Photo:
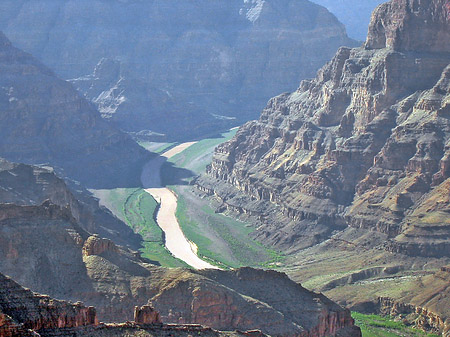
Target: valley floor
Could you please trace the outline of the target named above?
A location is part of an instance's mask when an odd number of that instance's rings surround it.
[[[173,256],[183,261],[196,269],[206,269],[210,268],[215,269],[217,267],[199,258],[196,253],[197,249],[195,244],[187,240],[181,229],[176,216],[177,203],[178,201],[176,194],[168,188],[161,185],[157,186],[144,188],[158,203],[158,207],[156,219],[158,226],[164,231],[164,243],[166,247]],[[163,153],[161,157],[169,159],[174,156],[180,153],[195,143],[195,142],[181,144]],[[159,171],[163,168],[164,163],[156,158],[161,165]]]
[[[352,307],[362,302],[382,296],[402,299],[417,291],[416,286],[439,269],[444,261],[439,260],[423,261],[407,259],[399,263],[400,257],[382,250],[371,249],[383,241],[383,237],[372,239],[351,230],[338,235],[322,244],[303,251],[287,255],[263,245],[252,238],[255,228],[251,226],[252,218],[230,216],[216,211],[218,207],[213,198],[207,198],[190,184],[196,176],[203,172],[210,161],[215,147],[233,136],[237,130],[232,130],[218,138],[211,138],[188,144],[145,144],[164,153],[148,163],[142,175],[142,182],[147,189],[122,189],[94,191],[102,204],[127,223],[144,238],[143,256],[164,266],[173,267],[190,265],[195,268],[236,268],[242,266],[249,266],[280,269],[309,289],[321,292],[345,306]],[[354,316],[362,327],[364,337],[379,336],[383,337],[398,336],[431,336],[388,319],[373,317],[355,313]],[[176,253],[183,247],[184,253]]]

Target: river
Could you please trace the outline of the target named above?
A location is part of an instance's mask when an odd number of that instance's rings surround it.
[[[209,269],[207,268],[220,269],[212,265],[198,257],[196,253],[197,249],[196,245],[188,240],[184,235],[177,219],[175,215],[177,207],[177,196],[169,188],[162,187],[160,175],[162,165],[170,158],[183,151],[196,142],[190,142],[181,144],[167,151],[160,156],[152,160],[146,164],[143,170],[141,178],[145,191],[149,193],[160,204],[156,219],[159,226],[165,233],[165,242],[166,248],[170,251],[172,255],[196,269]]]

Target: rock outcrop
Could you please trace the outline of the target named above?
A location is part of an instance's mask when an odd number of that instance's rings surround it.
[[[147,130],[165,134],[172,138],[203,136],[224,126],[254,118],[270,97],[280,92],[294,90],[300,80],[312,76],[323,63],[329,60],[341,45],[356,46],[355,42],[347,37],[343,25],[324,8],[308,1],[286,0],[263,0],[177,1],[168,5],[166,1],[122,1],[80,0],[75,6],[71,0],[58,1],[46,0],[41,2],[38,11],[31,0],[6,1],[0,15],[0,27],[15,44],[36,56],[65,79],[76,79],[73,83],[97,105],[105,117],[119,125],[121,129],[153,135]],[[93,74],[94,69],[104,57],[117,62],[101,63]]]
[[[185,273],[179,273],[178,277],[166,279],[158,294],[149,301],[161,314],[163,321],[186,323],[195,322],[208,325],[220,330],[227,330],[229,326],[241,330],[257,329],[268,335],[313,337],[314,336],[334,336],[345,331],[346,336],[360,336],[359,328],[354,327],[354,323],[349,311],[337,306],[321,294],[312,293],[289,279],[285,274],[273,271],[265,271],[248,268],[242,268],[229,272],[208,270],[189,275]],[[292,299],[301,298],[300,302]]]
[[[6,337],[23,336],[37,336],[32,332],[45,329],[52,330],[63,328],[71,328],[98,324],[95,308],[91,307],[86,307],[81,303],[72,304],[62,301],[55,300],[47,296],[37,294],[28,289],[25,289],[15,282],[2,274],[0,274],[0,336]]]
[[[117,246],[111,240],[99,237],[98,235],[91,235],[85,242],[82,249],[83,251],[83,256],[100,255],[106,252],[117,252],[118,250]]]
[[[97,110],[74,89],[71,84],[59,79],[48,69],[30,55],[12,46],[5,36],[0,32],[0,67],[3,75],[0,80],[0,132],[2,136],[0,140],[0,156],[13,161],[34,164],[48,163],[59,170],[62,176],[69,177],[92,187],[138,186],[140,170],[147,157],[147,153],[129,137],[103,120]]]
[[[148,306],[136,307],[135,306],[134,317],[134,322],[138,323],[139,324],[159,324],[163,323],[161,321],[160,314],[156,311],[150,306],[146,305]]]
[[[250,122],[240,128],[233,140],[218,147],[206,174],[196,181],[198,187],[223,203],[218,211],[230,210],[255,223],[255,237],[294,254],[287,269],[291,277],[345,305],[352,306],[365,301],[375,301],[379,295],[432,313],[424,320],[437,329],[448,329],[448,279],[435,271],[448,263],[450,255],[449,208],[449,147],[450,135],[449,112],[450,82],[449,77],[450,3],[443,0],[394,0],[378,7],[373,14],[366,45],[353,49],[341,48],[332,61],[322,68],[315,79],[302,82],[299,89],[291,94],[283,94],[271,100],[258,121]]]
[[[85,307],[81,302],[73,303],[53,299],[48,296],[35,293],[22,287],[8,277],[0,273],[0,337],[7,337],[67,336],[80,337],[137,336],[189,336],[194,334],[198,336],[224,336],[235,337],[245,335],[245,332],[223,332],[199,325],[185,325],[163,324],[159,320],[157,312],[150,310],[148,306],[136,310],[140,322],[113,323],[107,324],[98,322],[95,307]]]
[[[29,219],[39,219],[43,204],[47,204],[54,208],[65,210],[66,215],[60,219],[71,219],[77,222],[85,231],[98,234],[103,237],[109,238],[120,244],[137,249],[140,243],[140,237],[134,234],[130,228],[107,211],[99,206],[98,200],[94,199],[89,192],[85,190],[79,185],[68,186],[65,181],[59,178],[51,167],[41,167],[23,164],[12,163],[0,158],[0,206],[5,210],[5,206],[19,209],[23,206],[34,206],[37,211],[34,217],[28,215]],[[4,212],[0,217],[4,218]]]
[[[255,329],[277,333],[289,334],[293,331],[308,332],[309,336],[324,336],[324,334],[355,329],[349,313],[323,296],[311,293],[287,278],[284,274],[246,269],[230,272],[212,273],[177,269],[171,270],[155,266],[140,258],[140,254],[117,244],[111,240],[88,232],[83,219],[92,218],[94,228],[103,227],[107,233],[115,228],[106,223],[97,223],[94,216],[88,217],[83,215],[83,205],[67,188],[63,181],[57,178],[51,169],[12,163],[2,160],[0,164],[0,272],[8,275],[30,289],[58,298],[75,302],[80,300],[90,306],[96,306],[98,319],[109,322],[134,321],[139,325],[160,323],[161,319],[168,323],[199,323],[219,329],[239,329],[243,331]],[[187,334],[190,328],[182,327],[167,328]],[[281,296],[288,310],[278,306],[276,299]],[[208,334],[212,331],[200,327],[193,330]],[[92,328],[85,328],[86,335],[92,336]],[[133,330],[135,326],[121,326],[120,329]],[[109,326],[98,328],[109,332],[113,327]],[[276,290],[279,285],[285,290]],[[265,285],[257,287],[261,283]]]
[[[427,256],[450,256],[448,215],[448,147],[450,139],[449,108],[449,70],[450,6],[447,0],[433,0],[421,1],[394,0],[378,7],[372,17],[367,40],[363,48],[341,48],[331,62],[321,69],[314,80],[303,81],[297,91],[273,98],[264,110],[260,118],[241,127],[234,139],[218,147],[212,163],[207,170],[207,175],[196,181],[201,189],[220,198],[227,209],[258,216],[260,223],[256,236],[262,240],[286,249],[298,249],[316,244],[329,237],[334,230],[343,230],[349,226],[382,232],[390,237],[385,248],[390,251]]]

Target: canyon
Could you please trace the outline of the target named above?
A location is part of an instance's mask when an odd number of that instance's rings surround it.
[[[160,317],[163,322],[178,324],[202,324],[216,329],[237,330],[244,331],[258,329],[267,334],[314,336],[337,335],[341,333],[348,336],[360,336],[359,329],[355,327],[349,311],[334,303],[322,295],[311,292],[291,280],[283,273],[244,268],[228,271],[197,271],[180,268],[171,269],[160,267],[141,257],[138,251],[116,244],[110,239],[89,233],[85,228],[96,229],[103,225],[102,218],[87,218],[79,214],[83,204],[65,190],[64,181],[56,177],[51,169],[20,164],[14,164],[3,160],[0,175],[0,271],[26,287],[55,298],[74,302],[83,301],[88,307],[96,307],[95,320],[92,316],[93,308],[74,312],[64,304],[61,310],[48,297],[32,300],[41,303],[50,303],[51,311],[48,324],[43,318],[30,328],[42,329],[65,328],[70,329],[85,324],[78,321],[83,317],[91,317],[89,321],[120,322],[133,320],[134,307],[152,306],[160,316],[148,312],[138,315],[144,322],[149,317]],[[5,318],[0,326],[6,329],[17,324]],[[35,312],[31,304],[25,301],[25,309]],[[134,326],[120,325],[120,329],[130,330]],[[111,334],[112,326],[108,326],[103,328]],[[15,283],[7,278],[8,287]],[[282,307],[278,299],[284,295]],[[91,328],[83,328],[88,336]],[[17,303],[6,299],[6,304]],[[12,189],[16,185],[22,185],[22,188]],[[21,184],[28,178],[28,185]]]
[[[450,333],[450,163],[450,0],[392,0],[377,7],[372,15],[365,44],[357,48],[335,17],[323,8],[305,0],[181,1],[173,5],[158,0],[52,1],[7,0],[0,5],[0,28],[23,49],[30,51],[55,70],[58,75],[29,54],[17,48],[0,32],[0,133],[0,220],[0,336],[172,336],[240,336],[361,337],[349,310],[388,315],[417,328],[446,336]],[[131,222],[103,206],[92,194],[122,188],[137,197],[163,198],[164,181],[182,181],[184,194],[203,201],[195,206],[221,217],[213,228],[229,215],[240,222],[229,222],[269,256],[276,256],[267,270],[242,267],[227,270],[209,269],[167,268],[141,255],[145,239]],[[253,117],[260,104],[275,93],[294,90],[300,79],[310,76],[342,45],[314,78],[302,81],[297,90],[271,98],[258,120],[248,122],[217,147],[205,173],[199,176],[166,160],[191,144],[164,143],[168,150],[161,155],[144,150],[150,140],[176,141],[208,135]],[[176,199],[171,193],[169,223],[175,220]],[[180,162],[209,155],[198,153],[180,157]],[[161,221],[149,205],[145,216]],[[160,238],[169,247],[168,232]],[[176,19],[180,25],[166,25]]]
[[[450,236],[448,219],[449,195],[448,147],[450,138],[449,110],[450,4],[443,0],[414,1],[393,0],[378,7],[373,14],[365,44],[359,48],[341,48],[332,60],[319,70],[315,79],[302,81],[298,90],[271,99],[258,120],[249,122],[240,128],[234,139],[218,147],[206,174],[196,180],[198,188],[222,204],[217,211],[225,211],[253,220],[256,228],[254,236],[262,242],[269,243],[295,256],[286,270],[295,280],[312,284],[314,289],[323,290],[330,297],[351,306],[373,298],[374,281],[378,279],[385,283],[377,288],[381,292],[400,288],[399,279],[412,294],[419,295],[423,290],[419,283],[448,263],[450,255]],[[394,297],[420,307],[431,305],[430,299],[418,300],[406,292],[397,292]],[[444,322],[447,318],[448,300],[437,310]],[[391,269],[391,278],[377,271],[378,267]],[[324,269],[329,281],[317,281]],[[358,278],[366,283],[356,285]]]
[[[0,17],[0,27],[15,45],[37,57],[64,79],[69,79],[91,101],[97,106],[103,117],[140,139],[156,138],[173,139],[200,137],[256,117],[269,98],[281,92],[295,89],[301,79],[312,76],[319,67],[330,58],[341,45],[355,46],[357,42],[347,37],[344,26],[324,8],[308,1],[284,0],[263,0],[177,1],[169,4],[164,0],[153,1],[49,0],[40,1],[39,5],[29,0],[4,0]]]

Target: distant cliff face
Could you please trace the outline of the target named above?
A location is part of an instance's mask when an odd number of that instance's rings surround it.
[[[332,231],[350,226],[386,233],[390,238],[385,248],[392,251],[425,256],[450,256],[448,210],[450,205],[447,191],[450,177],[449,164],[450,132],[449,77],[450,3],[446,0],[393,0],[377,8],[372,17],[367,40],[363,47],[354,49],[341,48],[331,62],[321,69],[314,80],[303,81],[297,91],[273,98],[264,110],[260,118],[241,127],[234,139],[218,147],[206,177],[198,180],[198,185],[205,191],[218,195],[229,209],[257,215],[262,223],[256,234],[261,239],[288,249],[300,248],[316,244],[328,237]]]
[[[102,113],[125,130],[136,132],[147,130],[166,133],[173,137],[180,136],[180,128],[190,135],[200,135],[236,121],[224,119],[223,115],[243,121],[254,118],[270,97],[280,92],[293,90],[302,79],[312,76],[323,63],[329,60],[341,45],[353,46],[355,42],[346,37],[344,26],[324,8],[305,0],[262,0],[178,1],[169,3],[163,0],[149,1],[99,1],[85,0],[74,2],[69,0],[57,1],[49,0],[41,1],[38,6],[31,0],[4,1],[0,18],[0,27],[11,40],[21,48],[35,55],[65,79],[76,78],[75,84],[100,107]],[[120,62],[120,71],[113,67],[104,72],[86,77],[104,57]]]
[[[48,69],[30,55],[12,46],[4,35],[0,33],[0,66],[2,73],[0,80],[0,156],[14,161],[38,164],[49,163],[60,170],[64,175],[93,187],[110,186],[128,186],[139,183],[136,177],[147,154],[126,135],[104,121],[96,109],[75,90],[70,83],[60,80]]]

